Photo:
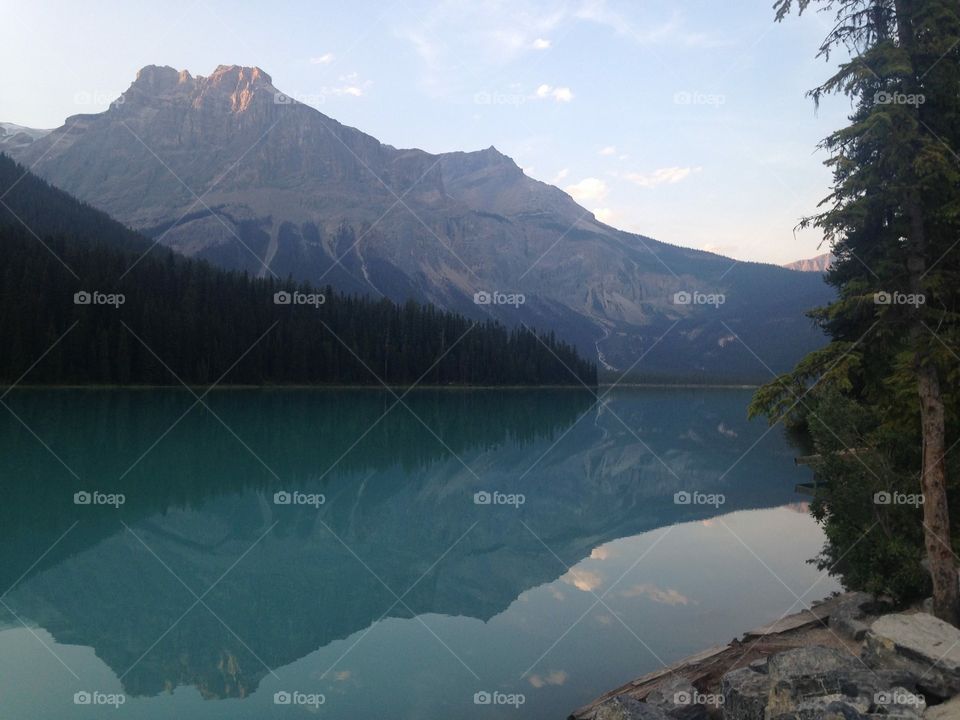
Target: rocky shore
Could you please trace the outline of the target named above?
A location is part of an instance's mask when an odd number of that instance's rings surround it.
[[[918,609],[900,612],[862,593],[846,593],[748,633],[728,645],[706,651],[628,683],[570,714],[570,720],[853,720],[880,716],[908,720],[960,720],[960,630]]]

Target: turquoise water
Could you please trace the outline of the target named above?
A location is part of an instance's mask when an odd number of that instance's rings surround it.
[[[810,479],[779,431],[744,420],[749,390],[614,390],[598,404],[590,393],[573,391],[413,391],[401,403],[380,391],[213,391],[199,406],[187,391],[17,390],[4,398],[12,413],[0,408],[0,536],[0,718],[560,718],[615,685],[800,608],[837,588],[807,563],[823,541],[793,485]]]

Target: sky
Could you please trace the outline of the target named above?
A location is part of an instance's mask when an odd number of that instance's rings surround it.
[[[384,0],[251,2],[203,0],[68,2],[0,0],[0,48],[6,70],[0,77],[0,120],[40,128],[59,127],[69,115],[102,111],[128,87],[141,67],[155,63],[207,76],[221,63],[262,67],[278,89],[390,145],[439,152],[497,147],[532,177],[559,186],[608,224],[673,244],[704,249],[743,260],[783,263],[825,252],[818,230],[794,230],[828,192],[831,177],[816,143],[845,122],[851,106],[845,98],[828,98],[817,111],[805,92],[826,79],[840,58],[815,58],[831,17],[811,12],[775,24],[770,0],[626,0],[507,0]]]

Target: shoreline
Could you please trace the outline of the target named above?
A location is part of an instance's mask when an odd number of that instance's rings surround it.
[[[200,384],[131,384],[127,385],[107,384],[32,384],[22,383],[14,386],[0,385],[0,393],[22,390],[160,390],[167,389],[180,390],[184,389],[217,391],[222,390],[258,390],[262,391],[309,390],[323,391],[330,390],[442,390],[465,391],[526,390],[530,391],[553,390],[597,391],[603,389],[692,389],[715,390],[740,390],[757,389],[760,385],[736,384],[726,384],[612,383],[592,385],[443,385],[432,384],[400,385],[316,384],[279,384],[275,385],[237,384],[220,383],[212,387]]]
[[[828,626],[830,615],[857,593],[845,592],[812,603],[808,608],[742,634],[725,645],[710,647],[646,674],[603,693],[590,702],[574,710],[567,716],[567,720],[593,720],[598,708],[604,703],[618,697],[626,697],[643,702],[664,684],[678,675],[705,692],[718,693],[723,675],[733,670],[748,667],[757,660],[788,649],[818,646],[851,648],[854,644],[830,630]]]

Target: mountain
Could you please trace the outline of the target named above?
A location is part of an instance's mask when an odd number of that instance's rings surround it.
[[[214,268],[204,261],[183,259],[168,249],[151,250],[151,241],[40,179],[0,153],[0,251],[5,259],[0,275],[0,332],[5,344],[0,360],[0,384],[17,383],[28,370],[27,382],[53,384],[207,384],[221,379],[234,384],[407,384],[477,385],[596,384],[596,366],[579,358],[569,345],[521,328],[510,329],[491,321],[476,324],[462,316],[410,301],[401,306],[385,299],[344,296],[327,286],[319,292],[311,287]]]
[[[29,128],[11,123],[0,122],[0,151],[8,151],[25,147],[52,131],[49,130]]]
[[[527,177],[515,162],[492,147],[481,151],[434,154],[389,146],[281,93],[262,69],[222,65],[206,78],[168,67],[147,66],[108,111],[69,117],[63,126],[11,153],[51,182],[182,253],[263,277],[272,274],[400,300],[411,298],[479,318],[488,317],[550,329],[611,369],[627,370],[641,356],[637,377],[742,380],[759,381],[788,368],[803,354],[824,342],[803,312],[827,301],[832,293],[818,277],[670,245],[605,225],[560,189]],[[475,295],[484,292],[523,295],[524,303],[477,305]]]
[[[785,264],[783,267],[795,271],[825,273],[828,270],[834,259],[832,253],[828,252],[811,258],[800,260]]]

